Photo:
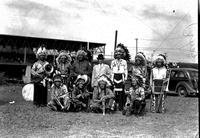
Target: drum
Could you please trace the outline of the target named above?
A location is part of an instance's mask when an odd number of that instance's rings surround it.
[[[34,84],[32,83],[28,83],[30,84],[26,84],[22,89],[22,95],[25,101],[33,101],[34,97]]]

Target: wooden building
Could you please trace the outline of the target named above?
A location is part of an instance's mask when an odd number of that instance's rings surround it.
[[[41,44],[45,45],[46,49],[49,50],[54,50],[58,51],[65,50],[70,52],[74,51],[78,51],[80,49],[86,49],[92,53],[92,54],[99,50],[102,52],[100,53],[105,53],[105,43],[98,43],[82,41],[66,40],[55,39],[45,38],[30,37],[26,36],[5,35],[4,35],[0,35],[0,72],[4,72],[6,76],[13,78],[12,77],[19,79],[25,74],[25,71],[27,66],[31,66],[36,60],[36,56],[34,52],[34,49],[38,48]],[[49,54],[48,57],[52,56],[53,55]],[[48,59],[51,60],[51,58]]]

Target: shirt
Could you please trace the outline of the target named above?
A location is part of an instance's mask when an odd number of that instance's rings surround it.
[[[111,62],[112,77],[111,77],[113,81],[113,77],[115,73],[125,74],[124,75],[124,79],[127,80],[128,71],[127,68],[127,64],[126,60],[121,59],[117,60],[119,59],[116,59]]]
[[[96,65],[93,67],[92,76],[92,82],[91,83],[92,87],[99,85],[98,84],[98,82],[97,82],[99,78],[101,75],[105,75],[109,77],[110,79],[111,74],[111,70],[109,66],[106,64],[102,64],[104,63]]]
[[[82,97],[86,98],[87,97],[89,96],[89,93],[86,88],[81,89],[83,90],[80,89],[76,86],[74,90],[72,92],[72,98],[76,98],[79,94],[83,96]]]
[[[32,68],[32,72],[31,72],[34,76],[34,72],[38,73],[39,74],[44,73],[44,66],[49,63],[47,61],[43,61],[39,60],[33,64]]]
[[[132,101],[133,100],[137,99],[135,100],[144,100],[145,99],[145,95],[144,88],[142,87],[136,88],[138,89],[133,89],[133,87],[131,87],[129,91],[131,96]]]
[[[66,85],[63,84],[59,87],[57,87],[53,84],[50,91],[51,91],[51,98],[54,99],[54,97],[60,98],[58,97],[62,96],[70,98],[69,97],[69,93],[67,88]]]
[[[111,89],[107,88],[106,87],[105,92],[99,88],[98,87],[94,89],[93,94],[93,101],[96,102],[94,101],[99,100],[104,96],[106,96],[106,98],[114,98],[114,94]]]
[[[45,65],[49,63],[47,61],[43,61],[39,60],[38,61],[34,63],[31,70],[31,74],[33,75],[33,79],[38,82],[42,81],[45,77],[46,75],[46,73],[44,69]],[[38,76],[39,73],[40,76]]]
[[[140,75],[144,77],[146,77],[147,71],[145,66],[138,66],[132,65],[134,66],[131,66],[130,70],[132,73],[132,75]]]
[[[90,62],[85,60],[80,62],[76,60],[73,64],[71,68],[71,73],[75,73],[77,75],[81,74],[85,74],[89,76],[91,75],[92,71],[92,67],[90,63]]]
[[[70,72],[71,64],[69,63],[57,63],[57,68],[59,72],[60,70],[61,74],[69,76]]]
[[[167,69],[164,67],[159,68],[155,67],[155,69],[154,67],[152,71],[153,77],[153,79],[165,79],[167,74]]]

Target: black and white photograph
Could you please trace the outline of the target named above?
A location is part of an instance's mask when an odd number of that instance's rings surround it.
[[[0,0],[0,7],[0,122],[0,138],[100,138],[199,138],[199,100],[198,77],[198,22],[199,0],[81,0]]]

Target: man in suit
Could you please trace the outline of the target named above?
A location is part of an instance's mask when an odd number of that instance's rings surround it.
[[[98,64],[93,67],[92,76],[92,80],[91,84],[93,88],[98,86],[98,79],[103,75],[105,75],[110,78],[111,74],[111,70],[109,66],[107,64],[103,63],[104,59],[104,56],[101,54],[99,54],[97,58],[98,62]]]

